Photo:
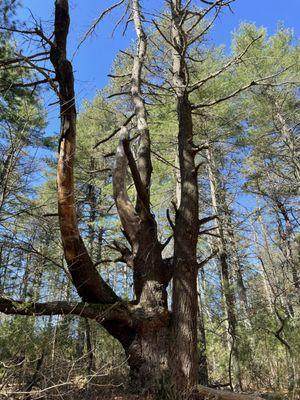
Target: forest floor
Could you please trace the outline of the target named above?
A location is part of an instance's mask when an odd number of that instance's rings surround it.
[[[140,395],[135,395],[123,393],[124,394],[112,395],[114,396],[108,395],[103,397],[103,396],[95,398],[95,400],[151,400],[154,398],[147,396],[147,397]]]

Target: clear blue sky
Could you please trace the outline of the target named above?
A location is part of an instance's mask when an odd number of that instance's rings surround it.
[[[76,83],[77,99],[79,103],[85,98],[92,99],[97,89],[101,89],[107,82],[107,77],[113,60],[120,49],[125,49],[134,37],[132,28],[124,38],[120,28],[112,39],[111,32],[121,12],[114,12],[104,19],[98,28],[96,34],[84,43],[74,59],[74,67],[76,75]],[[240,22],[248,21],[265,26],[270,34],[274,33],[278,22],[283,22],[287,27],[294,28],[296,35],[300,37],[300,0],[237,0],[232,4],[233,14],[227,11],[216,21],[212,39],[212,43],[229,45],[232,32],[237,28]],[[72,22],[69,40],[69,54],[71,55],[82,37],[92,22],[102,10],[117,1],[111,0],[70,0]],[[27,20],[29,14],[26,8],[31,10],[35,17],[44,21],[49,21],[46,25],[50,27],[53,20],[53,8],[54,0],[22,0],[24,8],[19,14],[19,19]],[[143,0],[143,4],[147,10],[157,10],[163,5],[163,0]]]

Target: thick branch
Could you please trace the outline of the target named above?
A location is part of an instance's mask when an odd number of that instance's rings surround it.
[[[147,115],[144,100],[141,93],[142,75],[147,48],[147,38],[143,28],[140,7],[139,0],[132,0],[131,10],[137,38],[137,51],[133,63],[131,81],[131,93],[134,110],[137,120],[137,130],[140,135],[139,140],[139,145],[137,151],[137,166],[143,187],[143,192],[146,193],[147,199],[142,199],[138,197],[137,205],[137,209],[147,207],[146,212],[149,212],[150,194],[150,185],[152,169],[150,146],[151,147],[149,129],[147,119]],[[144,204],[140,204],[141,201]]]
[[[199,269],[203,267],[212,259],[219,253],[217,252],[219,251],[215,250],[213,251],[212,251],[210,255],[205,259],[201,261],[198,263],[198,267]]]
[[[57,315],[77,315],[90,318],[95,315],[95,310],[85,303],[73,303],[65,301],[56,301],[44,303],[31,302],[27,302],[5,298],[0,298],[0,312],[10,315],[21,315],[34,316]]]
[[[126,305],[120,302],[108,305],[92,304],[63,301],[55,301],[43,303],[35,302],[27,302],[5,298],[0,298],[0,312],[10,315],[40,316],[51,315],[76,315],[81,317],[93,319],[100,323],[111,320],[123,318],[129,319],[129,312]]]
[[[65,257],[74,284],[80,297],[85,301],[93,303],[113,303],[119,300],[114,292],[100,276],[91,259],[80,235],[78,225],[75,194],[74,193],[74,164],[76,145],[76,116],[74,82],[74,78],[72,64],[67,58],[67,39],[70,20],[68,2],[67,0],[56,0],[55,5],[55,18],[54,43],[51,47],[50,58],[55,70],[59,88],[61,132],[57,173],[58,201],[58,207],[59,221]]]
[[[198,221],[199,227],[213,220],[218,218],[218,215],[214,215],[206,217],[205,217],[201,219]]]
[[[134,242],[136,234],[139,228],[139,223],[140,219],[128,197],[126,183],[126,177],[128,161],[125,153],[123,144],[124,140],[128,139],[128,132],[126,126],[123,126],[120,130],[120,138],[116,153],[116,157],[115,166],[113,174],[113,192],[116,205],[122,224],[131,244]]]
[[[127,138],[122,141],[123,145],[124,151],[126,155],[131,173],[133,179],[137,194],[139,200],[146,212],[148,212],[147,211],[149,207],[149,199],[147,191],[145,188],[141,178],[141,176],[133,155],[131,151],[130,146],[129,139]]]

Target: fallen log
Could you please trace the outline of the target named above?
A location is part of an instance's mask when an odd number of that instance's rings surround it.
[[[258,395],[254,394],[235,393],[230,391],[224,390],[219,390],[207,387],[200,385],[198,385],[192,395],[192,398],[196,400],[263,400],[263,398]]]

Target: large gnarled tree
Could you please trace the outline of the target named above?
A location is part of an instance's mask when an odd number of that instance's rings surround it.
[[[178,118],[178,148],[180,196],[172,225],[174,245],[173,257],[164,259],[162,253],[165,245],[159,241],[157,223],[151,209],[151,147],[150,132],[147,120],[146,102],[142,91],[143,75],[147,51],[147,38],[139,1],[130,0],[129,7],[137,37],[135,54],[133,58],[130,88],[130,94],[138,142],[135,155],[131,148],[130,130],[127,125],[133,121],[130,116],[119,131],[120,137],[117,149],[113,177],[113,191],[116,206],[129,247],[119,246],[123,259],[132,270],[135,298],[130,302],[123,301],[100,276],[79,233],[74,190],[74,164],[76,145],[76,113],[73,68],[67,57],[67,40],[70,21],[68,0],[55,0],[55,21],[53,41],[45,36],[39,28],[34,31],[50,48],[50,59],[55,71],[55,78],[45,77],[40,83],[49,82],[59,97],[61,123],[57,172],[58,210],[60,230],[65,257],[73,283],[83,303],[72,304],[67,302],[37,303],[28,304],[4,298],[0,299],[0,311],[9,314],[32,315],[71,314],[96,320],[115,338],[121,343],[127,356],[132,378],[141,388],[153,390],[163,386],[178,393],[191,389],[197,384],[197,275],[199,266],[197,262],[197,244],[200,224],[213,219],[209,217],[199,222],[199,209],[197,168],[195,157],[200,149],[193,144],[193,111],[206,105],[193,105],[190,99],[191,93],[222,72],[225,67],[199,82],[193,83],[189,74],[189,50],[210,28],[212,22],[201,23],[209,12],[215,13],[214,20],[222,7],[228,5],[230,1],[205,2],[207,7],[198,11],[190,5],[190,0],[184,4],[179,0],[167,0],[169,13],[165,19],[170,25],[155,23],[157,30],[172,53],[172,82],[170,88],[173,92]],[[137,200],[134,205],[127,193],[127,175],[129,171],[134,185]],[[167,287],[172,279],[172,309],[168,308]],[[225,100],[256,83],[252,83],[208,105]],[[34,60],[21,56],[22,61],[34,67]],[[243,57],[244,52],[227,66]],[[36,67],[38,73],[46,74]],[[203,397],[208,393],[203,389]]]

